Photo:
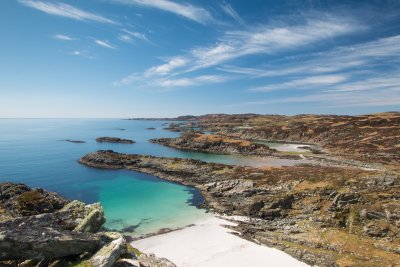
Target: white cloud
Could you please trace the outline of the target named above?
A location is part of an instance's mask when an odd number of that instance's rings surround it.
[[[316,108],[318,106],[326,108],[333,107],[358,107],[381,106],[385,106],[400,105],[400,72],[397,70],[380,77],[372,77],[366,76],[356,81],[338,84],[332,84],[327,87],[330,89],[320,90],[314,90],[311,94],[298,96],[282,97],[278,96],[263,100],[245,102],[229,105],[231,107],[236,107],[253,106],[288,103],[314,103]]]
[[[313,107],[316,108],[320,107],[325,108],[356,107],[386,106],[400,105],[400,96],[399,92],[389,91],[385,91],[383,92],[372,92],[367,94],[351,93],[349,92],[341,94],[319,92],[312,94],[303,96],[272,99],[266,99],[266,100],[242,102],[242,103],[227,105],[227,107],[234,107],[259,106],[275,104],[304,103],[314,103]]]
[[[246,31],[234,31],[228,32],[221,38],[220,42],[215,45],[207,47],[199,47],[191,50],[191,54],[194,59],[194,65],[191,70],[195,70],[220,64],[233,59],[249,55],[264,54],[270,54],[285,50],[289,50],[302,47],[356,31],[360,28],[352,25],[350,22],[335,18],[322,20],[308,20],[305,24],[301,25],[273,27],[269,25],[259,27]]]
[[[220,4],[220,5],[223,11],[237,21],[239,24],[243,25],[246,23],[243,20],[233,8],[232,6],[225,2],[224,2]]]
[[[273,84],[255,88],[249,89],[249,91],[258,92],[267,92],[282,89],[284,89],[313,88],[317,86],[323,86],[336,84],[341,83],[347,80],[347,77],[343,75],[321,75],[319,76],[315,76],[309,77],[288,81],[283,83]]]
[[[393,89],[398,89],[400,92],[400,74],[384,75],[380,77],[375,77],[359,81],[347,83],[333,87],[330,91],[334,91],[336,92],[343,91],[341,92],[360,91],[378,90]]]
[[[253,78],[287,76],[301,75],[334,73],[344,71],[348,73],[356,71],[368,70],[380,66],[396,65],[400,63],[400,35],[387,37],[372,41],[338,48],[328,51],[310,54],[302,55],[294,60],[290,58],[281,60],[257,67],[242,67],[230,65],[223,65],[217,69],[229,73],[247,76]]]
[[[128,43],[132,42],[132,40],[131,36],[124,34],[120,34],[118,37],[119,40],[124,42],[128,42]]]
[[[110,49],[116,49],[116,47],[115,47],[107,42],[108,41],[102,40],[94,40],[94,42],[100,46]]]
[[[77,39],[74,38],[66,35],[60,34],[54,34],[56,35],[51,36],[55,39],[63,41],[72,41]]]
[[[173,1],[167,0],[114,0],[114,2],[118,2],[126,4],[139,5],[158,9],[178,15],[194,21],[203,24],[214,21],[214,19],[210,13],[205,9],[201,7],[194,6],[190,4],[182,3],[178,3]]]
[[[197,86],[212,83],[219,83],[224,82],[229,79],[228,78],[228,77],[216,75],[201,75],[203,76],[199,76],[191,78],[169,79],[163,79],[154,81],[154,85],[162,87],[178,87]]]
[[[87,12],[67,4],[41,1],[31,0],[19,0],[20,3],[26,6],[39,10],[48,14],[65,17],[76,20],[85,21],[93,21],[103,23],[114,24],[118,24],[112,20],[107,18],[93,13]]]
[[[335,18],[328,18],[323,19],[307,20],[302,25],[276,26],[266,25],[245,31],[226,32],[215,45],[210,46],[196,47],[189,49],[187,53],[180,55],[174,57],[164,64],[152,67],[146,70],[142,75],[146,80],[155,75],[167,75],[176,76],[221,64],[234,59],[245,56],[267,53],[274,53],[304,46],[355,31],[360,28],[354,26],[346,20]],[[184,79],[176,82],[179,84],[187,84],[189,81]],[[270,74],[277,73],[276,69]],[[165,81],[164,85],[170,83]],[[127,79],[123,78],[121,81]]]
[[[133,73],[117,81],[113,82],[112,86],[124,86],[132,84],[134,81],[138,81],[142,79],[141,75],[140,75],[137,73]]]
[[[187,60],[186,58],[182,57],[173,57],[175,58],[171,58],[167,63],[160,65],[152,67],[145,72],[145,76],[148,77],[154,75],[164,75],[168,74],[172,71],[180,67],[182,67],[186,65],[188,61]]]
[[[79,51],[80,50],[76,50],[68,52],[67,53],[67,54],[75,56],[79,56],[89,59],[94,59],[96,58],[92,56],[85,52]]]
[[[144,41],[149,42],[149,41],[146,35],[145,34],[133,31],[129,31],[129,30],[124,29],[122,30],[125,34],[126,33],[127,36],[136,38],[137,39]]]

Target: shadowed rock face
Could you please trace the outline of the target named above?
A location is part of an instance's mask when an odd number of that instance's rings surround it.
[[[397,172],[369,171],[357,168],[343,167],[314,166],[310,165],[272,168],[260,168],[237,166],[203,162],[197,160],[122,154],[111,151],[99,151],[82,156],[80,163],[97,168],[126,169],[149,173],[164,179],[196,187],[201,191],[207,202],[204,206],[219,213],[247,216],[251,219],[240,223],[233,229],[240,232],[241,236],[282,250],[307,263],[322,266],[336,266],[344,262],[362,266],[384,266],[398,264],[400,259],[397,249],[400,245],[400,202],[398,196],[400,189],[400,176]]]
[[[135,141],[127,139],[123,139],[116,137],[100,137],[95,140],[98,142],[116,143],[131,144],[135,143]]]
[[[5,183],[0,183],[0,207],[3,207],[10,215],[15,216],[24,216],[35,215],[43,213],[48,213],[53,212],[62,208],[68,201],[62,198],[55,193],[48,192],[41,189],[32,189],[23,184]],[[0,215],[0,222],[1,220],[1,213]]]

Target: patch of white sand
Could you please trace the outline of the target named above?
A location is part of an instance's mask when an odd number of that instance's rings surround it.
[[[277,144],[270,147],[273,148],[279,151],[286,152],[305,152],[310,151],[301,147],[309,147],[308,145],[300,144]]]
[[[265,246],[259,245],[241,238],[228,232],[232,231],[221,225],[234,225],[234,223],[215,217],[211,217],[197,223],[193,226],[172,232],[143,239],[132,242],[133,246],[146,253],[153,253],[158,257],[167,258],[179,267],[219,267],[223,266],[236,267],[250,266],[254,267],[279,266],[289,266],[293,267],[300,266],[309,266],[297,260],[285,253],[279,250]]]

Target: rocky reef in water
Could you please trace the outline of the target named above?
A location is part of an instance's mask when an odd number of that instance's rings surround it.
[[[87,143],[85,141],[79,140],[75,140],[67,139],[64,141],[72,143]]]
[[[246,140],[215,134],[205,134],[189,132],[181,134],[181,136],[174,138],[158,138],[149,140],[150,142],[159,144],[180,149],[205,152],[209,153],[228,154],[248,156],[268,157],[272,157],[292,159],[301,159],[299,155],[284,154],[274,149],[272,149],[265,145],[256,143]]]
[[[233,228],[244,238],[279,249],[309,264],[321,266],[394,266],[400,264],[400,200],[398,196],[400,189],[400,173],[392,171],[367,170],[359,168],[304,165],[300,166],[258,168],[209,163],[198,160],[122,154],[107,150],[90,153],[80,159],[80,163],[97,168],[133,170],[151,174],[167,180],[195,187],[201,191],[206,200],[205,207],[217,213],[243,216],[247,218]]]
[[[175,266],[165,259],[159,259],[151,255],[143,254],[131,247],[124,236],[117,232],[108,232],[101,227],[105,222],[103,210],[99,203],[88,205],[76,200],[72,201],[67,200],[54,193],[48,192],[42,189],[33,189],[23,184],[11,183],[0,183],[0,266],[51,266],[55,267],[62,266],[100,267],[123,266]]]
[[[136,142],[135,141],[128,139],[123,139],[116,137],[100,137],[95,139],[97,140],[95,141],[99,142],[116,143],[132,144]]]

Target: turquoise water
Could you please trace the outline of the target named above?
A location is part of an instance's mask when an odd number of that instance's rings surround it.
[[[181,152],[147,142],[148,139],[162,136],[171,137],[178,135],[161,129],[164,122],[156,121],[95,120],[74,120],[66,119],[62,120],[44,119],[0,119],[0,181],[22,182],[34,187],[41,187],[58,193],[70,199],[77,199],[89,203],[100,201],[104,207],[107,220],[106,227],[118,230],[122,230],[133,235],[147,234],[163,228],[172,228],[181,227],[205,216],[204,210],[198,209],[194,206],[202,201],[198,192],[190,188],[161,180],[153,176],[136,172],[123,170],[102,170],[85,167],[77,162],[79,158],[89,152],[101,149],[112,149],[119,152],[130,153],[138,153],[171,156],[179,156]],[[115,136],[123,138],[135,139],[136,144],[112,144],[95,142],[95,138],[100,136]],[[79,144],[62,141],[66,139],[87,141],[87,143]],[[158,130],[147,130],[148,127],[156,127]]]
[[[204,216],[204,211],[195,207],[201,200],[198,193],[187,187],[164,181],[153,176],[136,172],[123,170],[102,170],[89,168],[79,164],[77,160],[87,153],[101,149],[110,149],[124,153],[131,153],[148,154],[158,156],[191,158],[230,164],[259,165],[270,165],[279,164],[283,162],[256,160],[244,157],[240,157],[183,151],[166,147],[148,142],[148,139],[160,137],[174,137],[180,134],[163,130],[164,121],[134,121],[111,119],[0,119],[0,181],[22,182],[34,187],[41,187],[51,191],[55,191],[70,199],[78,199],[87,203],[101,202],[105,209],[107,221],[106,226],[113,229],[119,230],[123,229],[133,235],[145,234],[157,231],[163,228],[172,228],[185,226]],[[101,136],[112,136],[136,140],[136,144],[121,144],[97,143],[95,139]],[[86,141],[81,144],[62,141],[66,139]],[[157,130],[147,130],[148,127],[155,127]]]

